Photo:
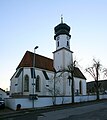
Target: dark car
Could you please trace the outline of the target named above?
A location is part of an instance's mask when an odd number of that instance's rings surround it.
[[[5,108],[5,104],[4,100],[0,100],[0,109],[4,109]]]

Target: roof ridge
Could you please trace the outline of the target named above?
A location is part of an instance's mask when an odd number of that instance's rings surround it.
[[[53,60],[53,59],[42,55],[35,53],[37,55],[48,59]],[[27,50],[26,52],[28,52],[32,54],[35,54],[32,52]]]

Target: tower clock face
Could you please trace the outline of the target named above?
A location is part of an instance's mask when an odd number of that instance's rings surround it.
[[[58,35],[57,39],[58,41],[60,37]]]
[[[68,35],[67,38],[68,41],[70,39]]]

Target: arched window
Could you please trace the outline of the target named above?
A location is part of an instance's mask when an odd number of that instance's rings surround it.
[[[29,92],[29,76],[27,75],[25,75],[24,80],[24,92]]]
[[[57,41],[57,47],[59,47],[59,41]]]
[[[82,94],[82,81],[80,81],[79,84],[80,94]]]
[[[36,92],[40,92],[40,77],[41,76],[37,75],[36,82]]]
[[[69,42],[67,40],[67,45],[69,48]]]

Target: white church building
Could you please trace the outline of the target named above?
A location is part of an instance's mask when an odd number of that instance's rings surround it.
[[[69,71],[69,66],[73,66],[72,68],[73,68],[74,88],[74,94],[77,95],[86,95],[86,79],[85,77],[79,68],[74,66],[73,64],[73,53],[70,49],[70,37],[71,39],[70,31],[70,27],[65,23],[63,23],[63,19],[61,19],[61,23],[59,24],[54,28],[55,34],[54,38],[56,42],[56,49],[53,53],[53,59],[51,59],[47,57],[28,51],[26,51],[21,61],[16,69],[16,71],[12,77],[10,81],[10,96],[13,97],[17,96],[20,97],[29,97],[29,95],[33,95],[34,94],[38,95],[38,98],[42,96],[46,97],[51,96],[71,96],[72,94],[72,83],[71,74]],[[35,49],[37,49],[38,46],[37,45]]]

